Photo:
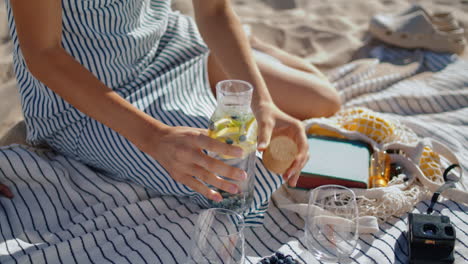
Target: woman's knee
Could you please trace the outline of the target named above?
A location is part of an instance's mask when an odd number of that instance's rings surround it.
[[[328,117],[333,115],[340,110],[341,106],[341,100],[339,94],[333,86],[332,84],[327,81],[327,86],[328,93],[323,98],[322,105],[322,111],[323,111],[321,116]]]
[[[331,83],[327,80],[323,80],[318,83],[316,82],[304,82],[305,88],[308,92],[304,94],[305,98],[303,98],[304,102],[307,102],[305,106],[302,111],[301,115],[301,119],[304,119],[316,117],[328,117],[333,115],[340,110],[341,106],[341,102],[339,94]]]

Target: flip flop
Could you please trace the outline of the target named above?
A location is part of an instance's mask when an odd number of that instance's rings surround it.
[[[410,11],[395,15],[388,15],[380,14],[373,17],[370,23],[369,30],[376,38],[393,45],[405,48],[423,48],[438,52],[462,53],[466,45],[464,37],[464,29],[458,23],[451,13],[447,12],[438,12],[431,15],[421,7],[412,7]]]
[[[460,25],[451,12],[441,11],[435,11],[431,13],[422,6],[418,4],[413,4],[407,9],[396,15],[397,16],[404,16],[413,13],[421,11],[425,13],[427,15],[426,16],[430,18],[432,23],[440,30],[445,31],[450,31],[460,27]]]

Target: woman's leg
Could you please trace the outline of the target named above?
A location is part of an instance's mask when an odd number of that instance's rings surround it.
[[[273,45],[263,41],[254,36],[250,36],[249,40],[250,40],[251,47],[259,51],[267,54],[277,59],[282,63],[289,67],[309,73],[312,73],[322,78],[326,79],[325,75],[313,65],[305,60],[295,55],[289,53]]]
[[[277,106],[284,111],[292,116],[302,120],[313,117],[328,116],[333,115],[340,107],[340,100],[337,92],[322,73],[310,64],[300,58],[287,53],[277,48],[273,47],[261,42],[255,38],[251,38],[251,43],[254,48],[276,58],[278,61],[254,53],[257,64],[266,82],[271,95]],[[218,61],[211,53],[208,64],[210,83],[213,90],[216,83],[221,80],[228,79],[227,75],[222,69],[222,62]]]

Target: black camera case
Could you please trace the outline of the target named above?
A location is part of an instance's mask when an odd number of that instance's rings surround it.
[[[409,263],[414,264],[437,264],[454,263],[454,249],[456,237],[455,230],[450,221],[449,217],[441,215],[411,214],[410,212],[409,217],[408,232]]]

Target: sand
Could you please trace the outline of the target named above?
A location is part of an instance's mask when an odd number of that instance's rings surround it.
[[[6,21],[6,14],[4,6],[4,1],[0,1],[0,137],[10,128],[22,118],[20,103],[13,72],[11,50],[12,52],[12,44],[9,39],[8,28]]]
[[[371,38],[367,31],[369,19],[377,13],[395,12],[405,9],[413,2],[420,3],[428,9],[450,11],[468,28],[468,0],[421,0],[417,1],[399,0],[232,0],[234,6],[243,23],[251,24],[254,34],[260,38],[301,57],[325,70],[341,65],[355,58],[365,57],[369,47],[378,43]],[[22,119],[21,110],[15,81],[13,76],[11,52],[12,46],[8,36],[4,1],[0,1],[0,139],[13,126]],[[185,14],[193,14],[190,0],[173,0],[173,7]],[[17,131],[13,131],[13,136],[24,137]],[[468,50],[462,56],[468,59]],[[468,29],[465,35],[468,40]]]

